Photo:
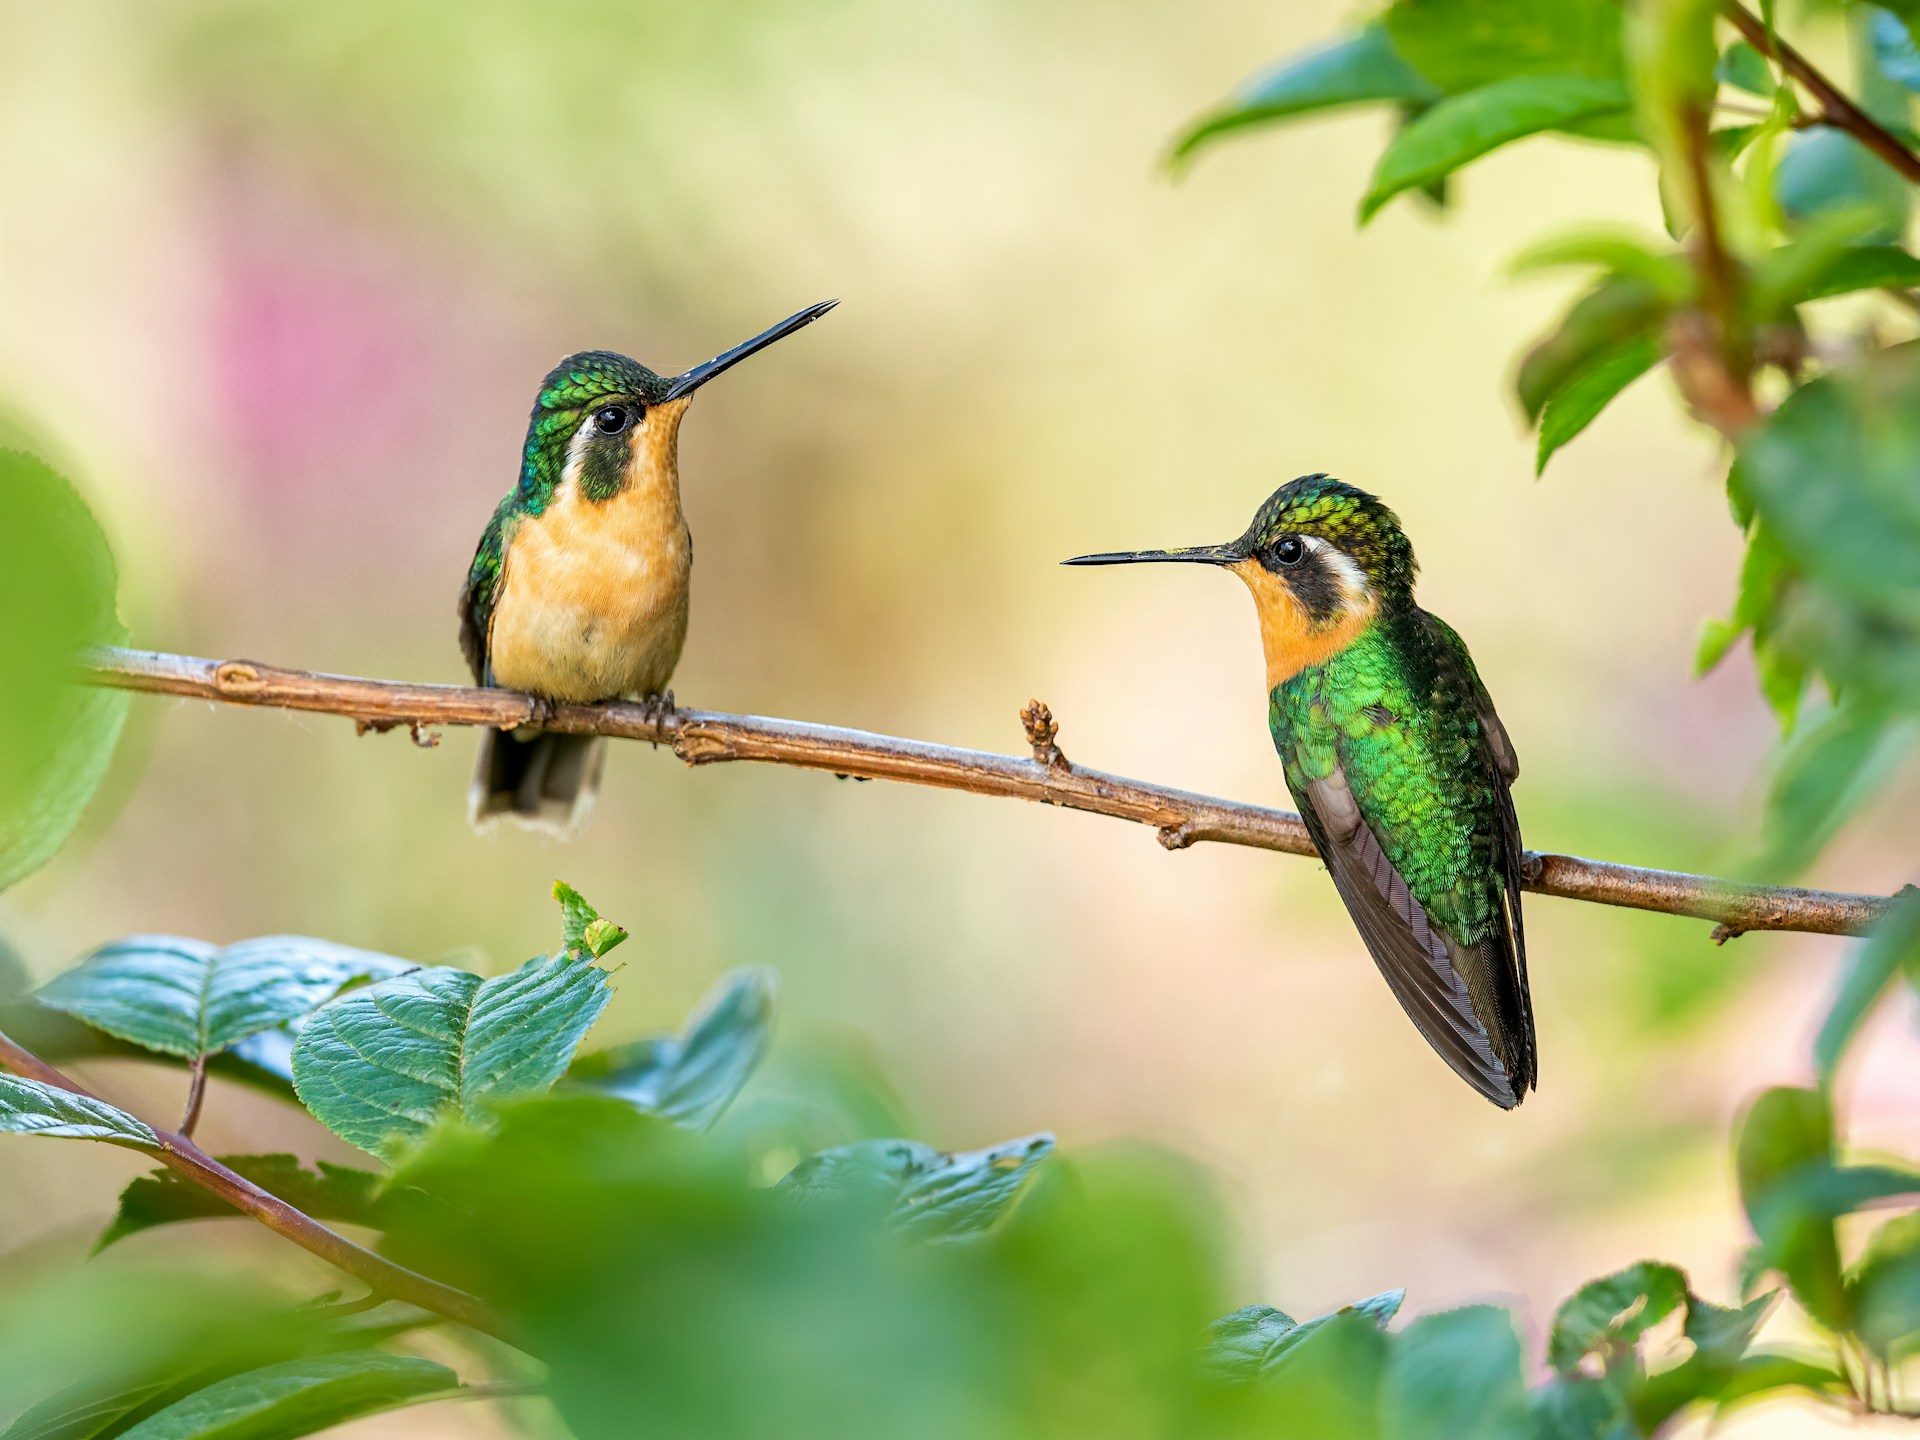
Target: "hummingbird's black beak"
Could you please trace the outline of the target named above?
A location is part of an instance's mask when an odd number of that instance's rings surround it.
[[[1191,563],[1224,566],[1231,565],[1244,558],[1237,545],[1225,544],[1171,549],[1099,553],[1075,557],[1061,562],[1066,565],[1081,566],[1113,565],[1143,563]]]
[[[695,366],[674,379],[664,399],[670,401],[690,394],[704,384],[751,355],[802,328],[824,315],[839,303],[837,298],[817,303],[790,317],[751,339],[702,364]]]

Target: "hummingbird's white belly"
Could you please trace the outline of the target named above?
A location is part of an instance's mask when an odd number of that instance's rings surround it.
[[[674,492],[670,497],[650,486],[635,486],[604,502],[587,502],[569,484],[542,515],[521,518],[509,539],[487,647],[495,684],[562,701],[589,702],[622,697],[643,697],[664,691],[680,656],[687,629],[692,544]]]

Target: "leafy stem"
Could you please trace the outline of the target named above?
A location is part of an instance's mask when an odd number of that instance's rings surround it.
[[[1760,416],[1751,392],[1752,357],[1741,318],[1740,276],[1726,249],[1713,182],[1713,161],[1707,107],[1683,100],[1677,118],[1695,224],[1691,255],[1699,280],[1700,310],[1677,315],[1670,331],[1676,379],[1692,408],[1731,441],[1737,442]]]
[[[185,1137],[191,1138],[199,1119],[205,1095],[207,1067],[207,1057],[203,1052],[194,1056],[189,1064],[189,1090],[182,1121],[178,1132]]]
[[[1723,11],[1748,43],[1764,56],[1776,62],[1820,104],[1821,112],[1808,123],[1828,125],[1848,133],[1910,182],[1920,184],[1920,157],[1850,99],[1797,49],[1775,33],[1767,23],[1736,0],[1725,0]]]
[[[185,1134],[155,1130],[163,1164],[283,1237],[367,1285],[378,1294],[419,1307],[518,1347],[518,1343],[503,1320],[477,1297],[396,1264],[335,1231],[233,1171],[198,1148]],[[0,1066],[29,1079],[92,1099],[100,1098],[0,1031]]]

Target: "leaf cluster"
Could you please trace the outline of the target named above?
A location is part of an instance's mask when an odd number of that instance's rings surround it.
[[[1702,1299],[1675,1267],[1648,1261],[1581,1287],[1553,1318],[1546,1381],[1529,1386],[1514,1317],[1489,1305],[1428,1314],[1398,1328],[1399,1290],[1301,1321],[1266,1303],[1220,1314],[1233,1287],[1219,1216],[1200,1177],[1164,1156],[1127,1151],[1059,1159],[1047,1134],[961,1152],[859,1131],[874,1107],[829,1100],[846,1138],[807,1157],[783,1162],[803,1125],[727,1118],[767,1051],[774,1010],[770,980],[751,969],[726,978],[678,1034],[574,1056],[607,995],[592,936],[625,935],[562,885],[563,933],[554,953],[492,979],[290,936],[219,948],[175,937],[138,937],[94,951],[30,1002],[78,1018],[167,1063],[194,1062],[267,1033],[291,1035],[291,1080],[279,1093],[385,1165],[306,1164],[288,1154],[225,1156],[225,1165],[316,1219],[374,1234],[382,1254],[496,1306],[527,1354],[472,1343],[465,1380],[421,1341],[439,1318],[410,1308],[255,1296],[206,1308],[175,1278],[152,1307],[153,1326],[106,1348],[92,1372],[37,1391],[25,1385],[5,1437],[305,1435],[340,1420],[430,1400],[537,1392],[580,1437],[627,1435],[637,1412],[680,1434],[1075,1435],[1119,1428],[1142,1434],[1367,1437],[1628,1437],[1788,1390],[1836,1399],[1856,1395],[1860,1374],[1754,1343],[1775,1293],[1727,1307]],[[1920,1186],[1907,1167],[1841,1163],[1822,1093],[1775,1090],[1756,1104],[1738,1140],[1738,1173],[1757,1239],[1752,1272],[1777,1272],[1808,1314],[1857,1349],[1862,1372],[1906,1353],[1920,1296],[1913,1214],[1887,1221],[1851,1268],[1841,1264],[1836,1218]],[[158,1149],[160,1133],[119,1108],[33,1080],[0,1076],[0,1129]],[[100,1245],[230,1212],[208,1191],[167,1169],[131,1182]],[[1911,955],[1912,906],[1864,954],[1820,1049],[1832,1068],[1864,1011]]]

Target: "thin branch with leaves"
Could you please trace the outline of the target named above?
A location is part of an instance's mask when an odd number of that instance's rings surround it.
[[[167,1167],[303,1249],[368,1285],[378,1295],[412,1304],[510,1343],[515,1343],[504,1321],[476,1297],[399,1265],[353,1241],[242,1176],[201,1150],[185,1134],[152,1128],[160,1146],[154,1155]],[[0,1066],[20,1076],[87,1099],[99,1100],[99,1096],[0,1032]],[[190,1119],[197,1115],[200,1090],[197,1084]]]

